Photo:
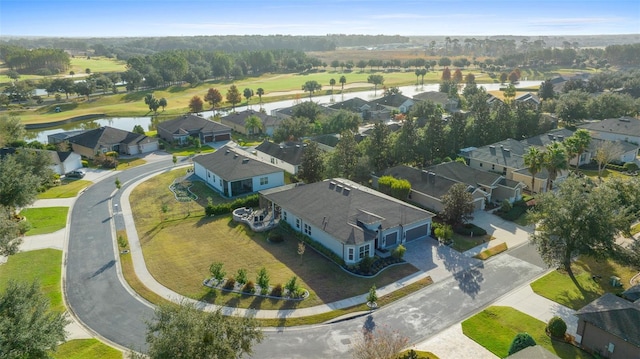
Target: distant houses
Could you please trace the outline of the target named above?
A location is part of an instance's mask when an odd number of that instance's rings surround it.
[[[259,145],[255,147],[256,156],[261,160],[272,164],[294,175],[298,174],[302,160],[303,154],[307,144],[300,142],[286,142],[279,144],[266,140]]]
[[[278,117],[272,116],[259,111],[249,110],[238,112],[234,112],[221,118],[220,122],[237,132],[246,135],[254,135],[263,133],[269,136],[272,136],[281,121]],[[247,128],[246,121],[250,116],[254,116],[260,119],[262,127],[257,129],[251,128]]]

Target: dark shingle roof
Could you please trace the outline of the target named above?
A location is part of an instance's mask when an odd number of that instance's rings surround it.
[[[262,152],[278,159],[287,163],[294,165],[298,165],[302,162],[302,158],[306,144],[298,142],[294,142],[278,144],[266,140],[255,148],[258,151]]]
[[[422,193],[438,199],[445,195],[453,185],[460,182],[440,176],[435,173],[403,165],[399,165],[385,170],[379,173],[378,176],[391,176],[395,178],[408,180],[411,184],[411,190]]]
[[[640,136],[640,119],[628,117],[608,119],[600,121],[592,122],[581,125],[579,127],[594,131],[606,133],[635,136]]]
[[[235,112],[223,117],[222,119],[240,126],[244,126],[247,118],[251,116],[255,116],[259,118],[262,122],[264,126],[271,126],[281,121],[277,117],[265,114],[259,111],[249,110],[239,112]]]
[[[371,101],[373,102],[380,105],[393,107],[397,107],[401,106],[404,102],[408,100],[412,100],[412,99],[408,97],[401,94],[391,94],[378,99]]]
[[[159,128],[173,134],[185,134],[207,132],[220,133],[231,132],[231,128],[215,121],[211,121],[196,115],[188,114],[190,115],[184,115],[174,119],[161,122],[156,126]]]
[[[383,229],[394,227],[399,224],[407,225],[433,217],[433,213],[418,208],[373,190],[344,179],[332,179],[310,184],[277,188],[260,192],[263,196],[279,205],[296,216],[325,231],[335,238],[347,244],[359,244],[374,238],[375,232],[365,229],[360,223],[370,224],[379,221]]]
[[[457,162],[447,162],[432,166],[425,170],[435,172],[437,175],[470,185],[474,187],[479,185],[483,185],[488,187],[493,185],[500,179],[501,175],[472,168],[464,164]]]
[[[155,139],[139,134],[106,126],[97,129],[89,130],[77,135],[68,138],[69,142],[89,148],[95,148],[99,145],[125,144],[129,145],[147,143],[155,141]]]
[[[638,284],[626,290],[622,293],[622,296],[632,301],[636,301],[640,299],[640,284]]]
[[[590,303],[576,312],[576,316],[580,319],[593,325],[636,346],[640,346],[640,306],[621,298],[611,293],[607,293]]]
[[[437,104],[444,105],[448,103],[449,97],[447,93],[436,91],[427,91],[414,95],[412,99],[419,101],[424,101],[428,100],[432,102]]]
[[[197,156],[193,158],[193,162],[201,165],[218,176],[230,182],[278,172],[283,172],[283,170],[268,163],[262,161],[248,154],[247,152],[227,146],[223,147],[212,153]]]
[[[327,107],[338,110],[342,109],[354,112],[358,112],[362,111],[362,107],[366,105],[371,111],[376,110],[377,104],[367,101],[358,97],[350,99],[333,104]]]

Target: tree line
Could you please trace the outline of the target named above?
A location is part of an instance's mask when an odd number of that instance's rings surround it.
[[[37,73],[40,71],[45,70],[55,74],[66,72],[70,65],[70,56],[64,50],[60,49],[41,48],[29,49],[22,47],[3,44],[0,44],[0,58],[6,65],[10,69],[25,73]]]

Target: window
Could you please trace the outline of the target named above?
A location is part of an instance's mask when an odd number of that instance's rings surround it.
[[[211,173],[209,172],[207,172],[207,175],[210,179],[211,177]]]
[[[300,219],[298,218],[296,218],[296,228],[298,228],[299,230],[300,226]]]
[[[284,211],[282,212],[284,221],[287,221],[287,213],[288,212]]]
[[[311,229],[310,225],[309,225],[305,223],[304,226],[304,233],[308,235],[309,236],[311,236]]]
[[[219,182],[219,186],[222,187],[223,185],[223,181],[220,177]]]
[[[277,159],[273,157],[272,156],[270,160],[272,164],[277,164]]]
[[[267,185],[268,183],[268,177],[261,177],[260,180],[260,185]]]
[[[483,164],[481,163],[478,164],[480,165],[478,166],[483,167]]]
[[[354,248],[348,248],[348,261],[353,261],[354,259]]]
[[[495,166],[496,165],[492,164],[492,170],[495,170]]]
[[[368,244],[361,246],[359,249],[359,259],[361,260],[364,258],[369,256],[369,244]]]

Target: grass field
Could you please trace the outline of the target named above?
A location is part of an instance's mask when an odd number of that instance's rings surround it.
[[[507,250],[508,248],[506,243],[502,243],[495,246],[485,250],[477,254],[474,258],[485,260],[491,257],[503,252]]]
[[[509,348],[513,339],[518,333],[525,332],[529,333],[537,343],[558,356],[563,359],[586,358],[592,358],[591,355],[570,344],[560,342],[551,340],[545,333],[546,323],[509,307],[492,306],[470,318],[462,322],[463,333],[497,356],[504,359],[508,354]]]
[[[28,236],[50,233],[63,229],[66,225],[69,207],[43,207],[39,208],[29,208],[23,209],[20,213],[27,218],[28,222],[31,226],[31,229],[24,234]]]
[[[575,276],[583,290],[579,289],[564,271],[557,270],[550,273],[532,283],[531,287],[537,294],[575,310],[579,309],[607,292],[620,293],[629,287],[629,281],[638,271],[628,267],[622,266],[612,260],[608,260],[599,262],[587,257],[582,257],[571,265]],[[611,286],[609,278],[614,275],[620,278],[624,287],[615,287]],[[592,279],[592,275],[597,275],[602,278],[596,280]]]
[[[472,237],[458,234],[459,233],[454,233],[452,239],[453,241],[452,248],[460,252],[464,252],[477,246],[493,239],[490,235]]]
[[[80,78],[86,74],[85,72],[88,67],[92,73],[126,72],[126,62],[104,57],[93,57],[89,58],[78,56],[71,58],[70,64],[71,66],[67,72],[53,77],[65,77],[69,75],[69,71],[74,71],[76,75],[74,77]],[[4,64],[0,64],[0,84],[4,84],[12,81],[4,74],[8,69]],[[43,78],[43,76],[33,75],[21,75],[20,80],[38,80]]]
[[[9,257],[7,263],[0,265],[0,292],[4,291],[9,280],[14,280],[31,282],[38,279],[41,288],[49,299],[52,310],[61,311],[65,310],[62,299],[61,284],[61,273],[62,251],[51,249],[40,250],[18,253]]]
[[[63,180],[61,185],[53,187],[44,192],[38,194],[37,198],[40,199],[68,198],[71,198],[77,196],[78,192],[92,184],[92,181],[82,180]]]
[[[234,276],[239,268],[247,269],[250,279],[254,280],[258,269],[265,266],[269,272],[272,284],[284,283],[294,275],[298,276],[301,285],[310,291],[310,298],[300,303],[301,308],[326,303],[364,293],[374,284],[379,287],[397,280],[415,272],[415,268],[409,265],[390,268],[374,279],[360,279],[353,277],[309,248],[301,259],[297,252],[297,239],[288,236],[283,243],[269,243],[264,234],[257,234],[232,221],[230,215],[213,218],[201,217],[207,197],[212,197],[214,204],[224,200],[213,192],[208,196],[199,195],[198,203],[178,203],[167,188],[174,178],[184,174],[183,170],[177,170],[155,177],[137,187],[133,192],[131,198],[132,207],[147,266],[156,279],[161,283],[177,292],[195,299],[202,299],[225,305],[271,309],[276,309],[292,304],[281,301],[261,300],[256,297],[210,291],[202,285],[202,280],[209,276],[209,265],[215,261],[222,261],[229,276]],[[169,208],[165,214],[160,210],[163,203]],[[342,288],[339,292],[334,288]]]
[[[124,170],[138,166],[146,164],[146,161],[142,159],[138,158],[122,158],[118,159],[118,165],[116,169],[114,169],[120,171]]]
[[[123,354],[122,352],[107,345],[95,339],[78,339],[76,340],[71,340],[59,345],[56,351],[50,353],[51,357],[55,359],[86,359],[90,358],[109,359],[123,359]]]

